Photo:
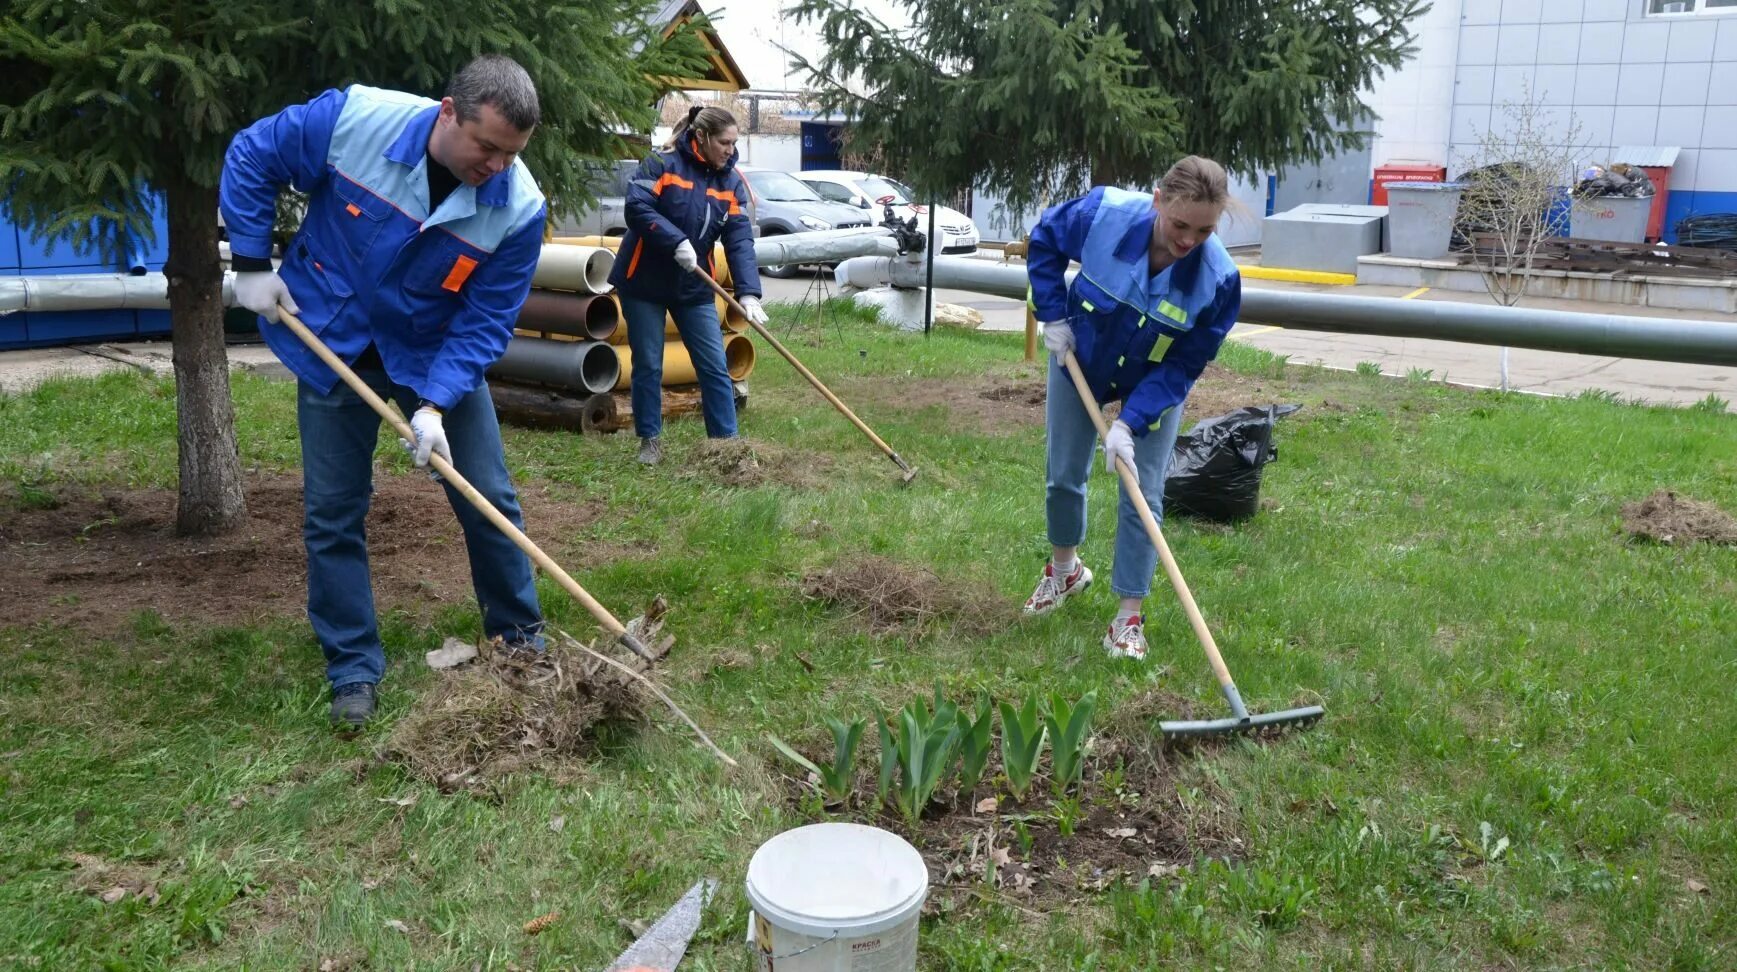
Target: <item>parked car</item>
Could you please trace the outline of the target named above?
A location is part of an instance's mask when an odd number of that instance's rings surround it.
[[[796,233],[871,226],[870,214],[858,207],[823,200],[813,189],[790,173],[757,167],[737,165],[737,169],[748,183],[754,215],[762,237]],[[794,276],[800,268],[794,265],[760,268],[763,275],[781,278]]]
[[[597,196],[594,204],[579,212],[565,217],[556,225],[554,236],[601,236],[620,237],[626,233],[625,202],[628,184],[640,164],[640,160],[632,159],[608,163],[594,163],[588,167],[593,179],[593,189]],[[750,223],[755,224],[755,215],[751,202],[749,212]],[[754,236],[760,235],[755,225]]]
[[[920,230],[927,230],[928,206],[910,202],[914,194],[907,187],[888,177],[858,171],[838,170],[804,170],[798,176],[824,199],[858,207],[871,213],[871,220],[878,224],[883,203],[891,203],[896,218],[903,220],[916,215]],[[970,217],[946,206],[938,206],[935,214],[937,231],[941,242],[941,252],[947,254],[968,254],[976,251],[979,239],[978,231]]]
[[[639,165],[639,160],[621,160],[613,163],[599,162],[587,166],[597,198],[593,204],[580,212],[565,216],[556,225],[555,236],[623,236],[626,231],[624,204],[628,182]]]

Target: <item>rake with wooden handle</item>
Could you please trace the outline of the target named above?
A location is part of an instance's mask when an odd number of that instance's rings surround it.
[[[1251,715],[1247,710],[1229,671],[1139,485],[1135,471],[1119,458],[1115,466],[1120,475],[1124,494],[1130,498],[1158,553],[1162,564],[1212,668],[1233,714],[1229,719],[1161,722],[1160,729],[1167,738],[1174,738],[1257,732],[1290,726],[1305,727],[1312,725],[1325,714],[1321,706],[1310,706],[1273,713]],[[1073,353],[1070,349],[1064,357],[1065,367],[1100,436],[1108,436],[1108,426]]]
[[[831,404],[864,434],[902,470],[904,483],[910,483],[918,472],[871,429],[762,325],[749,317],[739,302],[701,267],[696,267],[693,272],[704,280],[714,292],[746,319],[755,332],[783,357]]]
[[[653,661],[657,657],[640,640],[480,493],[445,459],[437,454],[430,454],[429,462],[433,469],[487,518],[582,605],[616,641],[643,659]],[[382,399],[293,314],[279,307],[279,319],[354,391],[382,417],[405,442],[415,443],[416,437],[409,424],[398,411]]]

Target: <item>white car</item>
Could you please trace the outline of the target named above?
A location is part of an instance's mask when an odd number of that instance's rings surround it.
[[[873,223],[879,224],[883,203],[890,203],[896,218],[903,220],[916,216],[919,231],[927,232],[929,206],[910,202],[914,194],[904,185],[888,177],[858,171],[838,170],[803,170],[794,174],[825,200],[851,205],[873,212]],[[941,252],[947,254],[970,254],[977,250],[979,239],[978,231],[970,217],[946,206],[938,206],[935,213],[936,229],[941,241]]]

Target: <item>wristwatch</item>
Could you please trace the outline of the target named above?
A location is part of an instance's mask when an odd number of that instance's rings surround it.
[[[418,403],[418,411],[425,408],[432,410],[438,415],[444,415],[444,409],[432,401],[425,398],[421,398]]]

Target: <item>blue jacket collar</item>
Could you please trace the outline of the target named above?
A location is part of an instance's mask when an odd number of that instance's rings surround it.
[[[1115,249],[1115,255],[1120,259],[1130,262],[1148,255],[1157,210],[1153,208],[1143,213],[1132,221],[1127,230]]]
[[[1150,247],[1152,234],[1158,211],[1155,207],[1135,218],[1119,242],[1114,252],[1117,259],[1138,266],[1144,274]],[[1188,268],[1200,263],[1205,247],[1203,243],[1183,258],[1175,261],[1166,268],[1172,271],[1172,275],[1188,272]]]
[[[430,106],[412,118],[398,138],[383,153],[389,159],[412,168],[418,165],[427,154],[427,147],[440,107],[438,103]],[[475,188],[476,202],[480,205],[499,207],[507,205],[509,201],[513,167],[509,167]],[[433,159],[429,157],[429,164],[437,164]],[[462,191],[467,186],[461,185],[458,191]]]
[[[731,156],[720,166],[714,167],[700,157],[694,148],[691,134],[684,134],[675,147],[677,154],[687,159],[691,164],[696,166],[703,172],[713,171],[726,174],[733,171],[739,156],[739,151],[732,152]]]

